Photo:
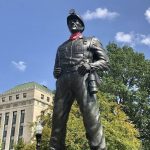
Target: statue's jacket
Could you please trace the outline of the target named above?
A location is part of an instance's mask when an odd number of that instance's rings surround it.
[[[69,40],[65,41],[62,45],[60,45],[57,51],[54,68],[61,68],[62,72],[61,74],[68,72],[77,71],[78,67],[85,63],[86,63],[90,64],[91,68],[92,71],[99,70],[103,71],[108,69],[109,63],[109,61],[106,50],[105,50],[100,42],[97,38],[93,37],[84,37],[74,40]]]

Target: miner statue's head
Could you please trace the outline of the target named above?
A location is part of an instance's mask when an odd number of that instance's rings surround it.
[[[69,29],[72,34],[76,33],[77,32],[83,33],[81,32],[83,32],[85,27],[84,24],[83,20],[82,19],[79,15],[77,15],[74,9],[71,9],[69,12],[69,14],[67,18],[67,24]]]

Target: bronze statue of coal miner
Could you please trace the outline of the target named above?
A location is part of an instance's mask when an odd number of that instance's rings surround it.
[[[70,38],[61,45],[58,48],[55,61],[54,70],[54,77],[57,79],[56,84],[56,92],[54,101],[54,105],[52,123],[52,129],[50,141],[50,150],[65,150],[66,126],[68,118],[69,113],[74,100],[76,100],[79,106],[81,113],[83,117],[83,121],[85,128],[86,132],[86,136],[88,140],[89,144],[91,150],[106,150],[106,146],[105,139],[102,126],[99,119],[100,115],[99,108],[97,104],[96,94],[97,90],[97,84],[99,80],[97,73],[97,70],[104,71],[108,69],[108,57],[106,52],[99,40],[95,37],[84,37],[82,33],[84,31],[85,27],[84,23],[81,17],[77,14],[76,14],[75,10],[71,10],[67,18],[67,23],[69,30],[71,34]]]

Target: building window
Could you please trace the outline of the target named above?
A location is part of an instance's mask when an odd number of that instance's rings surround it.
[[[7,134],[7,130],[4,130],[3,134],[3,138],[6,138]]]
[[[47,102],[51,101],[50,100],[50,97],[47,97]]]
[[[16,97],[16,99],[19,99],[19,94],[17,94]]]
[[[5,113],[5,125],[8,125],[9,117],[9,113]]]
[[[12,99],[12,96],[9,96],[9,101],[13,100]]]
[[[4,124],[4,128],[2,142],[2,150],[5,150],[6,139],[7,135],[7,129],[5,125]],[[5,115],[5,119],[6,119],[7,113]],[[6,120],[4,121],[6,122]]]
[[[10,138],[10,143],[9,148],[10,150],[13,149],[14,145],[14,138]]]
[[[23,98],[26,98],[27,97],[27,93],[23,93]]]
[[[25,110],[21,110],[21,113],[20,124],[23,123],[24,123],[25,114]]]
[[[7,134],[7,130],[4,128],[3,136],[2,145],[2,150],[5,150],[6,138]]]
[[[20,122],[19,133],[19,137],[18,138],[22,137],[23,133],[23,125],[22,125],[24,122],[25,114],[25,110],[21,110],[21,115]]]
[[[5,97],[2,97],[2,102],[5,102]]]
[[[23,126],[21,125],[19,129],[19,137],[22,137],[23,133]]]
[[[11,132],[11,137],[14,137],[15,133],[15,127],[12,127]]]
[[[12,125],[10,139],[10,141],[9,150],[13,149],[14,143],[15,129],[16,120],[17,116],[17,111],[15,111],[13,112]]]
[[[44,99],[44,95],[42,93],[41,95],[41,99]]]
[[[18,111],[14,111],[13,113],[13,117],[12,122],[13,125],[16,124],[17,112]]]

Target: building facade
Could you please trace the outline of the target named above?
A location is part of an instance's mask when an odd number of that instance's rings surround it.
[[[53,95],[51,91],[46,87],[37,83],[33,82],[29,82],[29,83],[22,84],[15,87],[1,94],[0,95],[0,138],[2,145],[2,150],[11,150],[13,149],[13,145],[17,142],[19,138],[23,138],[26,143],[30,141],[33,136],[33,129],[31,128],[31,124],[36,121],[38,116],[40,116],[41,112],[48,108],[52,103]]]

